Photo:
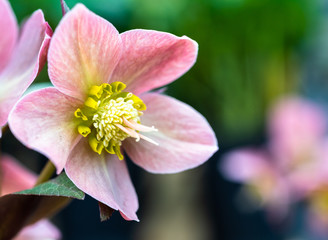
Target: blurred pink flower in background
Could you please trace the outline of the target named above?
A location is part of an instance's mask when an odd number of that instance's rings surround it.
[[[11,157],[7,155],[3,155],[0,160],[0,192],[0,196],[27,189],[33,187],[36,181],[36,176],[31,172],[19,164],[16,160]],[[26,227],[22,229],[14,239],[15,240],[56,240],[61,238],[61,235],[58,229],[47,220],[41,220],[36,223],[32,225]]]
[[[249,148],[242,149],[239,149],[226,154],[223,160],[222,171],[224,176],[230,180],[246,184],[243,190],[243,197],[247,197],[250,202],[255,208],[264,207],[268,210],[270,218],[281,219],[286,216],[291,199],[290,193],[286,181],[276,168],[272,163],[270,154],[264,150]]]
[[[323,229],[328,227],[328,205],[326,201],[328,198],[328,140],[326,136],[326,119],[323,111],[315,104],[304,99],[293,97],[295,98],[284,98],[277,102],[268,115],[268,145],[258,149],[252,148],[245,148],[234,150],[226,154],[223,158],[221,169],[224,176],[228,179],[245,184],[247,189],[251,189],[248,193],[250,198],[260,206],[266,208],[269,213],[269,217],[273,217],[280,220],[289,213],[289,206],[299,201],[304,201],[308,203],[308,222],[311,227],[316,230]]]
[[[198,46],[196,42],[187,37],[177,37],[169,33],[147,30],[132,30],[119,34],[112,24],[88,10],[84,5],[78,4],[65,15],[55,31],[49,48],[48,61],[50,79],[55,87],[39,90],[25,96],[16,106],[9,118],[9,126],[16,137],[26,145],[46,155],[56,165],[58,174],[65,168],[66,173],[76,186],[99,201],[120,212],[126,220],[137,220],[138,200],[125,163],[121,150],[125,151],[136,164],[153,173],[174,173],[195,167],[209,159],[218,148],[215,134],[204,117],[191,107],[175,99],[156,92],[151,93],[147,91],[166,85],[175,80],[189,70],[196,61]]]
[[[286,169],[293,168],[293,166],[301,166],[300,162],[312,162],[311,160],[317,152],[316,150],[323,140],[326,129],[326,120],[324,114],[320,108],[315,104],[299,98],[294,98],[284,99],[284,98],[278,101],[270,112],[268,118],[268,123],[269,147],[271,152],[274,156],[276,164],[280,165],[281,168]]]
[[[6,0],[0,0],[0,87],[0,138],[1,136],[1,127],[6,124],[9,113],[14,105],[33,81],[43,66],[46,60],[46,56],[52,32],[47,22],[45,22],[43,14],[41,10],[36,11],[24,24],[20,32],[19,30],[16,19],[8,1]]]

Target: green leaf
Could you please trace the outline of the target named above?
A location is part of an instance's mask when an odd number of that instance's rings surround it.
[[[85,196],[84,192],[83,192],[77,188],[67,176],[64,171],[62,174],[61,174],[57,177],[56,178],[49,181],[41,184],[31,189],[24,190],[24,191],[17,192],[14,194],[27,195],[33,195],[54,196],[60,196],[79,199],[79,200],[83,200]]]

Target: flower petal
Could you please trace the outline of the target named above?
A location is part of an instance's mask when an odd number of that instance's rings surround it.
[[[106,154],[99,155],[92,151],[86,139],[82,139],[75,147],[72,151],[65,168],[65,170],[68,176],[77,187],[94,198],[103,203],[116,210],[119,210],[122,216],[127,220],[138,220],[136,213],[138,206],[137,196],[131,181],[125,161],[119,160],[116,155]]]
[[[13,240],[56,240],[61,238],[61,234],[59,230],[49,221],[45,220],[40,220],[40,221],[32,225],[26,227],[21,230],[18,235],[13,238]]]
[[[234,181],[241,182],[246,182],[251,181],[255,179],[259,179],[262,175],[274,175],[270,172],[274,172],[275,166],[270,163],[270,159],[264,151],[250,148],[243,149],[239,149],[228,153],[224,155],[222,160],[221,171],[226,178]]]
[[[43,14],[41,10],[38,10],[28,19],[23,28],[18,45],[15,49],[10,61],[0,76],[0,126],[4,125],[7,121],[8,115],[11,109],[35,78],[45,62],[51,33],[51,30],[47,22],[45,22]]]
[[[159,132],[144,133],[150,138],[159,144],[159,147],[143,140],[136,142],[131,138],[126,139],[123,146],[127,153],[136,164],[151,172],[158,173],[174,173],[195,167],[201,164],[210,158],[218,149],[215,134],[204,117],[188,105],[170,97],[154,93],[143,94],[142,98],[147,107],[147,109],[141,119],[142,124],[149,126],[155,125]]]
[[[261,149],[247,148],[243,148],[224,154],[220,168],[223,175],[228,179],[245,184],[243,194],[247,194],[242,197],[246,197],[259,207],[265,207],[269,213],[269,217],[278,221],[284,219],[288,213],[290,203],[295,200],[289,185],[289,183],[281,174],[278,167],[272,163],[272,160],[267,152]]]
[[[271,136],[269,145],[277,160],[281,167],[286,169],[291,166],[294,166],[298,161],[302,161],[306,158],[309,157],[314,150],[321,142],[325,134],[326,128],[327,126],[324,112],[315,104],[309,101],[295,97],[286,97],[277,102],[271,111],[269,117],[269,132]]]
[[[57,173],[61,172],[66,162],[68,156],[71,150],[80,138],[80,136],[76,129],[76,124],[74,121],[74,112],[82,103],[75,99],[67,96],[63,94],[54,88],[47,88],[33,92],[27,95],[20,100],[15,107],[9,117],[9,126],[14,135],[23,143],[27,146],[44,154],[57,166]]]
[[[126,90],[138,94],[167,84],[178,78],[191,68],[196,60],[198,49],[197,43],[186,36],[178,37],[168,33],[148,30],[131,30],[121,34],[122,41],[124,50],[123,51],[122,57],[112,76],[111,81],[119,81],[124,82],[127,86]]]
[[[24,190],[33,186],[36,181],[36,176],[29,170],[24,167],[20,164],[12,157],[8,155],[3,155],[0,160],[0,171],[1,175],[0,196],[15,192]]]
[[[83,101],[91,85],[98,85],[104,82],[108,82],[113,70],[119,60],[121,53],[121,40],[119,34],[113,25],[104,19],[96,15],[90,11],[82,4],[77,4],[73,9],[66,14],[55,31],[53,38],[51,42],[48,56],[49,76],[53,84],[62,92],[68,95],[79,99]]]
[[[1,35],[0,42],[0,71],[2,71],[7,64],[9,60],[17,40],[18,32],[18,28],[16,19],[14,14],[8,1],[6,0],[1,0],[0,3],[0,31]]]

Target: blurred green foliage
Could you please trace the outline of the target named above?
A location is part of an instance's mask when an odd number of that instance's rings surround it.
[[[199,42],[199,56],[196,65],[183,77],[169,86],[167,92],[175,97],[192,105],[206,117],[217,133],[220,144],[227,145],[251,139],[261,132],[267,107],[273,99],[282,94],[297,91],[300,79],[300,48],[315,19],[314,9],[315,1],[309,0],[161,0],[157,1],[149,0],[81,0],[89,9],[112,22],[120,32],[135,28],[141,28],[167,31],[177,35],[186,35]],[[54,30],[61,17],[61,12],[59,0],[10,0],[15,12],[20,20],[38,8],[43,9],[46,18]],[[79,1],[67,0],[67,6],[72,7]],[[47,78],[44,72],[40,78]]]

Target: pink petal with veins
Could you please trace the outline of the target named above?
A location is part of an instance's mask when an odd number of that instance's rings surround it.
[[[136,214],[138,207],[138,199],[130,178],[126,164],[124,160],[119,160],[116,155],[108,154],[103,154],[99,155],[92,151],[87,140],[83,138],[75,147],[71,153],[68,161],[66,165],[65,170],[68,176],[78,188],[82,189],[86,193],[101,202],[116,210],[119,210],[122,216],[127,220],[134,220],[138,221],[138,218]]]
[[[77,4],[74,8],[65,15],[56,29],[50,45],[48,58],[49,76],[55,87],[62,92],[68,95],[84,101],[89,89],[93,85],[100,85],[101,83],[108,82],[111,75],[121,56],[121,39],[118,32],[112,24],[88,10],[83,4]]]
[[[217,142],[213,131],[204,117],[191,107],[173,98],[155,93],[148,93],[141,96],[148,109],[141,118],[142,125],[150,126],[154,125],[158,132],[146,132],[142,134],[160,144],[157,146],[142,139],[138,142],[130,138],[125,140],[123,147],[133,161],[138,165],[151,172],[158,173],[174,173],[195,167],[203,163],[211,157],[218,150]]]
[[[44,89],[33,92],[22,98],[17,104],[9,117],[9,125],[14,135],[23,143],[27,146],[44,154],[54,163],[57,169],[57,173],[60,173],[64,167],[71,150],[81,137],[76,130],[77,126],[74,120],[74,111],[82,104],[76,99],[65,95],[54,88],[44,88]]]
[[[52,32],[47,22],[45,22],[43,14],[41,10],[38,10],[30,17],[24,25],[22,31],[19,41],[5,69],[0,74],[0,126],[2,126],[6,123],[10,111],[14,105],[33,81],[44,64],[45,62],[49,43]]]
[[[196,60],[198,49],[198,44],[186,36],[180,37],[167,33],[149,30],[131,30],[121,34],[123,49],[122,56],[118,65],[116,68],[110,81],[121,81],[127,85],[127,91],[130,91],[137,95],[155,88],[163,86],[177,79],[192,67]]]
[[[16,18],[14,14],[8,1],[6,0],[0,0],[0,31],[1,35],[0,42],[0,73],[8,63],[17,40],[18,32],[18,28]]]

